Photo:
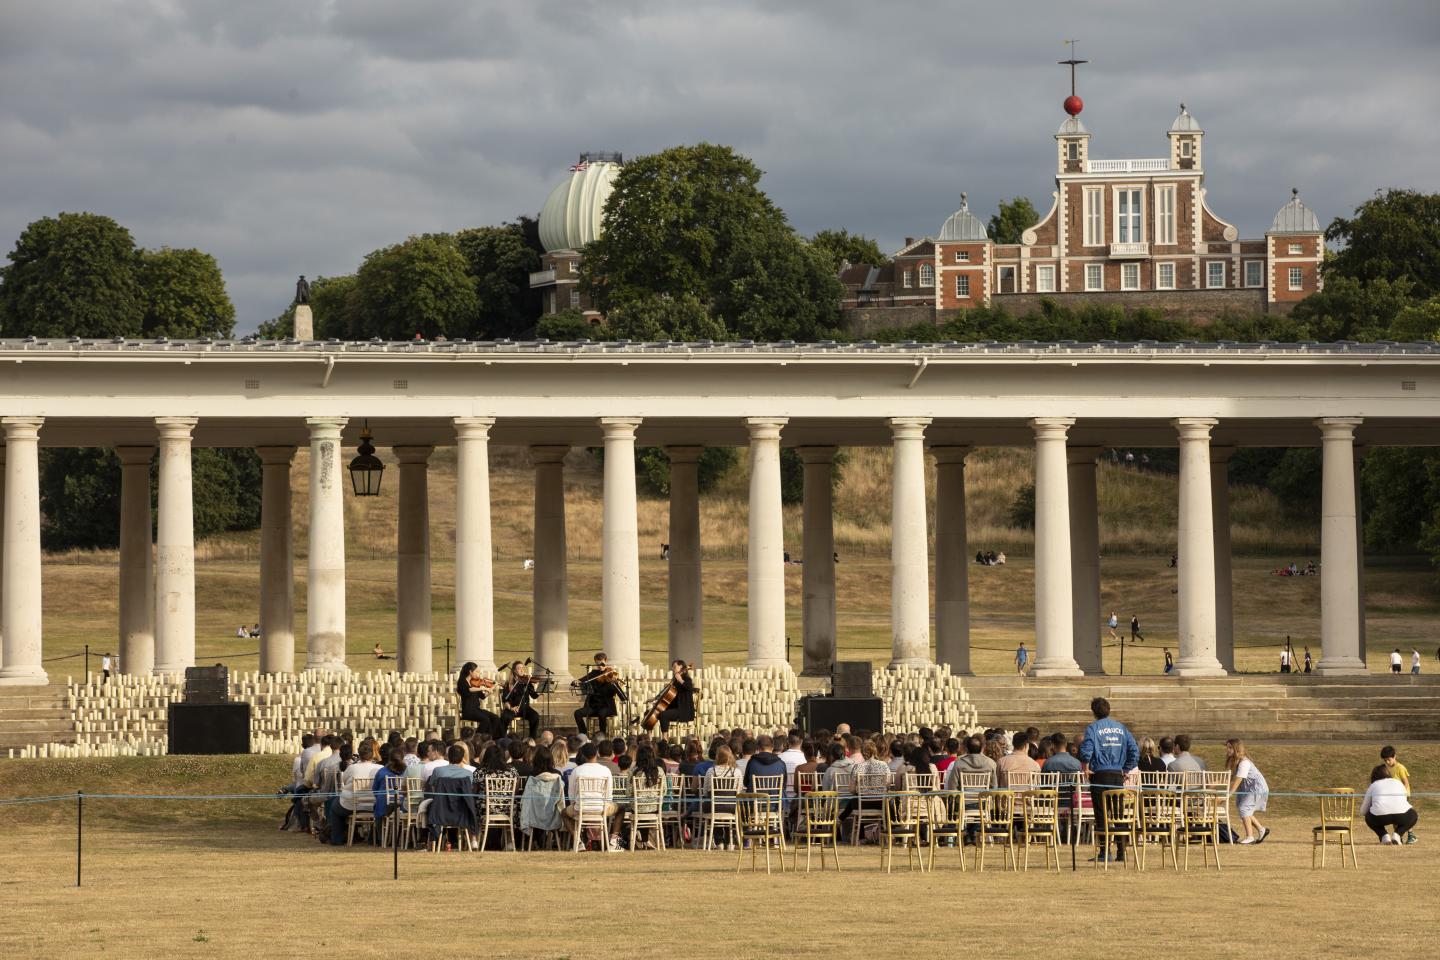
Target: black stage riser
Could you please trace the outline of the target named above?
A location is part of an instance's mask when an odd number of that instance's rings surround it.
[[[247,703],[195,704],[171,702],[168,711],[168,753],[173,754],[211,755],[220,754],[248,754],[250,750],[251,706]]]

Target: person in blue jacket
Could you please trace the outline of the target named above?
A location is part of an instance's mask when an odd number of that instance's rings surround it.
[[[1103,794],[1107,789],[1122,786],[1127,772],[1136,768],[1139,762],[1139,747],[1134,737],[1125,725],[1110,718],[1110,702],[1102,696],[1091,701],[1092,713],[1096,719],[1086,729],[1080,746],[1079,759],[1088,766],[1090,772],[1091,794],[1098,835],[1105,822]],[[1114,862],[1124,862],[1124,841],[1117,838]],[[1110,855],[1108,849],[1101,849],[1095,860],[1103,863]]]

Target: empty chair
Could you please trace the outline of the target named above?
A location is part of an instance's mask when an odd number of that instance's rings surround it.
[[[811,854],[815,847],[819,846],[821,870],[825,869],[825,848],[829,848],[834,856],[837,872],[840,868],[838,860],[839,798],[835,792],[812,790],[800,796],[800,818],[792,835],[795,870],[798,870],[798,856],[802,844],[806,850],[806,872],[810,872]]]
[[[929,867],[933,871],[937,848],[944,842],[952,843],[957,852],[962,872],[966,870],[964,851],[965,830],[967,821],[967,803],[965,794],[958,791],[950,791],[937,798],[939,809],[932,809],[929,826],[930,862]]]
[[[1140,844],[1137,854],[1140,858],[1140,868],[1144,870],[1149,846],[1157,844],[1161,845],[1162,866],[1167,848],[1174,867],[1178,872],[1179,866],[1176,848],[1179,834],[1181,815],[1181,794],[1166,787],[1158,787],[1140,794],[1141,821],[1139,830]]]
[[[1014,828],[1014,821],[1016,794],[1006,790],[988,790],[977,795],[979,818],[979,828],[975,835],[977,850],[977,869],[983,872],[987,846],[1002,845],[1006,851],[1002,860],[1002,868],[1007,858],[1011,869],[1017,869]]]
[[[1217,873],[1220,869],[1218,851],[1221,816],[1220,812],[1224,797],[1205,790],[1192,791],[1187,789],[1181,796],[1181,817],[1178,836],[1185,849],[1184,868],[1188,872],[1190,850],[1195,844],[1202,847],[1202,866],[1208,866],[1207,849],[1213,851]]]
[[[1032,844],[1039,843],[1044,846],[1047,863],[1053,858],[1055,869],[1060,870],[1059,853],[1060,840],[1059,827],[1059,793],[1052,789],[1036,788],[1021,792],[1022,817],[1021,822],[1024,869],[1028,871],[1029,848]]]
[[[897,843],[906,849],[910,870],[915,870],[917,858],[922,872],[926,869],[925,859],[920,847],[920,829],[922,798],[917,791],[900,791],[886,798],[884,806],[885,812],[882,835],[883,859],[887,873],[891,872],[894,850]]]
[[[1357,798],[1352,788],[1334,788],[1319,798],[1320,822],[1312,829],[1312,869],[1318,866],[1324,868],[1326,849],[1331,842],[1338,844],[1342,870],[1345,865],[1345,850],[1348,842],[1352,867],[1358,867],[1355,854],[1354,825]]]

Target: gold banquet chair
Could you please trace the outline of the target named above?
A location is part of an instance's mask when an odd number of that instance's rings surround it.
[[[775,848],[780,854],[779,861],[782,874],[785,870],[783,844],[779,829],[779,819],[773,815],[774,797],[766,793],[742,792],[736,794],[737,840],[737,875],[741,869],[745,848],[748,844],[751,854],[752,873],[756,871],[759,850],[763,847],[765,853],[766,873],[771,874],[771,850]]]
[[[1014,815],[1016,795],[1008,790],[990,790],[979,795],[980,828],[976,836],[977,856],[977,869],[983,873],[987,846],[996,844],[1005,846],[1006,852],[1002,860],[1002,869],[1008,859],[1011,869],[1018,869],[1014,830]]]
[[[1105,821],[1102,828],[1097,818],[1096,827],[1097,850],[1105,854],[1104,858],[1097,856],[1097,865],[1102,865],[1107,872],[1111,859],[1110,852],[1115,839],[1128,839],[1132,856],[1123,861],[1127,866],[1133,858],[1138,871],[1142,868],[1138,857],[1139,839],[1139,814],[1138,791],[1125,787],[1110,787],[1100,794]]]
[[[885,801],[882,840],[884,865],[887,873],[891,872],[894,848],[897,842],[906,849],[910,869],[914,871],[917,858],[922,872],[926,869],[925,857],[920,848],[920,832],[922,799],[919,793],[914,791],[901,791],[888,796]]]
[[[1020,795],[1022,808],[1021,841],[1023,848],[1023,869],[1028,871],[1029,848],[1037,842],[1044,846],[1047,866],[1053,858],[1055,869],[1060,870],[1059,796],[1057,790],[1044,788],[1025,789]]]
[[[820,851],[820,865],[823,872],[825,868],[825,850],[830,848],[838,872],[839,798],[835,791],[812,791],[800,796],[801,818],[792,833],[793,869],[798,870],[798,856],[802,845],[806,851],[806,873],[810,872],[812,850],[818,846]]]
[[[1339,845],[1340,863],[1343,870],[1345,863],[1345,849],[1348,841],[1352,867],[1357,868],[1354,837],[1354,823],[1356,808],[1356,798],[1354,790],[1349,788],[1336,788],[1328,791],[1319,798],[1320,823],[1312,828],[1312,869],[1316,868],[1318,851],[1318,866],[1324,868],[1327,847],[1332,841]]]

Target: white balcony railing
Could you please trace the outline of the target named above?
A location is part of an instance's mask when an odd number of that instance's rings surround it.
[[[529,283],[531,287],[543,286],[555,283],[556,279],[556,271],[553,269],[538,271],[529,273]]]
[[[1149,256],[1149,242],[1130,242],[1120,243],[1111,243],[1109,255],[1112,259],[1117,258],[1144,258]]]
[[[1170,169],[1170,161],[1166,158],[1152,158],[1150,159],[1091,160],[1087,164],[1087,173],[1149,173],[1166,171]]]

